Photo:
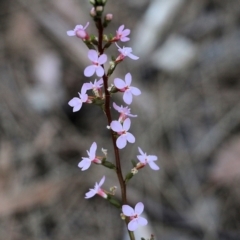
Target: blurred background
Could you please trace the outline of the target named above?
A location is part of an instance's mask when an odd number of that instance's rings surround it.
[[[131,72],[134,85],[142,90],[142,95],[135,97],[131,106],[132,114],[137,114],[138,118],[132,119],[131,132],[136,136],[136,143],[128,145],[121,153],[123,167],[125,174],[131,167],[130,159],[136,159],[138,145],[149,154],[158,156],[157,164],[161,167],[160,171],[154,172],[148,167],[142,170],[128,183],[128,202],[133,205],[142,200],[151,227],[149,231],[162,240],[211,240],[215,239],[232,240],[240,240],[240,72],[240,0],[130,0],[113,1],[108,0],[105,13],[113,13],[113,20],[105,32],[114,34],[121,24],[131,29],[131,41],[119,45],[133,47],[133,53],[141,58],[137,61],[126,59],[117,67],[112,79],[117,76],[123,79],[126,73]],[[73,114],[67,103],[71,98],[76,97],[83,83],[95,78],[87,79],[83,76],[83,70],[88,64],[87,49],[80,39],[66,36],[66,31],[74,28],[78,24],[85,26],[86,22],[90,21],[88,32],[92,34],[96,33],[94,25],[89,16],[91,5],[85,0],[10,0],[0,2],[0,207],[0,240],[60,240],[123,239],[125,227],[119,216],[119,212],[98,196],[86,201],[83,196],[102,176],[106,174],[105,189],[117,184],[117,178],[111,171],[95,165],[84,173],[76,166],[94,141],[98,144],[98,156],[101,148],[107,148],[109,153],[109,161],[114,161],[110,139],[105,117],[99,107],[85,104],[79,112]],[[108,56],[117,56],[117,49],[114,45],[107,51]],[[122,94],[114,94],[114,100],[118,105],[122,104]]]

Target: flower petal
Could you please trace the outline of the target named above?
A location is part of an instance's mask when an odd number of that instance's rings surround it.
[[[103,87],[101,86],[104,82],[103,81],[103,78],[102,78],[98,80],[97,83],[99,87]]]
[[[107,55],[105,54],[104,54],[100,55],[100,57],[98,58],[98,62],[100,65],[104,64],[107,60]]]
[[[123,149],[125,147],[127,143],[126,137],[124,135],[120,135],[122,136],[119,136],[116,142],[116,144],[119,149]]]
[[[67,30],[67,35],[70,36],[75,36],[76,35],[75,32],[76,31],[70,30],[68,32]]]
[[[125,76],[125,81],[128,87],[129,86],[130,86],[132,81],[132,77],[130,73],[127,73]]]
[[[128,37],[122,37],[121,40],[122,42],[126,42],[130,40],[130,38]]]
[[[152,170],[159,170],[160,169],[158,165],[154,162],[148,162],[149,165]]]
[[[124,37],[130,34],[131,30],[130,32],[130,29],[126,29],[122,31],[122,36],[124,36]]]
[[[118,121],[115,120],[111,122],[110,126],[113,131],[117,132],[121,132],[123,129],[121,123]]]
[[[80,104],[81,102],[81,100],[79,98],[75,97],[69,101],[68,104],[69,105],[72,107],[73,107]]]
[[[96,69],[94,65],[89,65],[91,66],[86,67],[84,71],[84,76],[89,77],[93,76],[94,72],[95,74]]]
[[[133,220],[129,222],[128,227],[129,231],[134,231],[138,228],[138,224],[137,219],[133,219]]]
[[[126,90],[128,91],[125,91],[123,95],[123,99],[126,104],[131,104],[132,102],[132,94],[130,90]]]
[[[140,202],[136,204],[135,209],[135,214],[136,214],[140,215],[143,211],[144,210],[144,206],[142,202]]]
[[[134,215],[134,209],[128,205],[123,205],[122,207],[122,211],[124,215],[129,217]]]
[[[83,29],[83,26],[81,25],[76,25],[74,29],[74,31],[76,31],[80,29]]]
[[[81,94],[81,100],[82,102],[86,102],[88,99],[88,95],[86,94]]]
[[[139,225],[144,226],[148,224],[148,221],[144,218],[143,217],[139,217],[137,220],[137,222]]]
[[[118,89],[122,89],[126,87],[126,84],[123,80],[119,78],[115,78],[114,81],[115,88],[116,86]]]
[[[130,90],[133,95],[137,96],[141,94],[141,92],[138,88],[134,87],[130,87]]]
[[[128,132],[126,133],[127,137],[128,138],[126,138],[128,142],[133,143],[135,142],[135,137],[133,136],[134,135]]]
[[[92,84],[90,83],[84,83],[82,87],[82,91],[86,91],[92,89]]]
[[[85,30],[89,25],[89,22],[87,22],[87,23],[83,29]]]
[[[104,175],[100,181],[98,186],[101,187],[103,184],[105,180],[105,176]]]
[[[98,66],[96,69],[96,73],[98,77],[102,77],[104,74],[104,68],[103,70],[102,66]]]
[[[89,155],[91,160],[95,158],[97,146],[96,142],[93,142],[90,148],[90,151]]]
[[[73,112],[76,112],[80,110],[82,106],[82,103],[80,103],[80,104],[73,107]]]
[[[90,166],[91,165],[91,161],[88,159],[83,159],[78,165],[79,169],[80,167],[82,171],[83,171],[87,170]]]
[[[129,118],[125,119],[125,121],[123,123],[123,128],[126,132],[127,131],[129,130],[131,125],[131,121],[130,118]]]
[[[89,50],[88,54],[88,58],[93,62],[98,62],[98,54],[96,50]]]
[[[123,31],[124,27],[124,25],[121,25],[118,29],[118,33],[121,33]]]
[[[145,162],[146,157],[141,155],[137,155],[138,160],[142,163],[146,163]]]
[[[120,111],[120,107],[114,102],[113,101],[113,106],[115,110]]]
[[[153,155],[148,155],[148,160],[151,161],[155,161],[159,158],[157,156]]]
[[[134,60],[138,60],[140,58],[136,56],[131,53],[127,53],[129,54],[127,56],[132,59]]]
[[[72,108],[73,106],[73,112],[79,111],[80,110],[82,106],[82,102],[79,98],[75,97],[73,99],[68,102],[68,103]]]
[[[138,149],[141,155],[146,155],[144,153],[140,147],[138,147]]]
[[[137,117],[137,115],[133,115],[129,113],[124,114],[129,117]]]
[[[90,191],[85,194],[85,199],[87,199],[93,197],[95,194],[96,196],[96,191],[94,189],[90,189]]]

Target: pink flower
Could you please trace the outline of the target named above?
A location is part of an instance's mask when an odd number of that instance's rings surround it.
[[[96,78],[93,84],[91,81],[90,83],[84,83],[84,87],[88,90],[90,90],[90,89],[94,92],[95,96],[100,97],[102,97],[102,91],[101,89],[103,85],[103,80],[102,78],[97,81]]]
[[[120,54],[115,61],[118,62],[122,61],[126,56],[127,56],[132,59],[134,60],[138,60],[140,58],[132,54],[132,48],[128,47],[126,47],[120,48],[116,43],[117,48],[118,46],[118,52],[119,50]]]
[[[82,157],[82,161],[78,164],[78,167],[82,169],[82,171],[87,170],[90,166],[92,162],[99,164],[101,164],[101,160],[98,158],[97,158],[96,154],[97,146],[96,142],[93,142],[90,148],[90,151],[87,150],[88,158],[86,157]]]
[[[130,85],[132,81],[132,77],[130,73],[127,73],[125,76],[125,82],[121,79],[120,78],[116,78],[114,79],[114,83],[115,87],[119,89],[122,92],[124,92],[123,97],[124,102],[128,104],[131,104],[132,100],[132,95],[133,95],[137,96],[141,94],[141,92],[138,88],[130,86]]]
[[[135,137],[130,133],[128,131],[130,128],[131,122],[129,118],[128,118],[124,120],[123,125],[118,121],[112,121],[110,125],[111,129],[116,132],[119,136],[117,139],[116,144],[119,149],[121,149],[125,147],[127,143],[127,141],[131,143],[134,143],[135,141]]]
[[[142,213],[144,209],[144,206],[142,202],[140,202],[136,204],[135,209],[134,209],[128,205],[123,205],[122,207],[122,211],[124,215],[129,217],[130,218],[130,222],[128,223],[128,227],[129,231],[135,231],[138,227],[138,225],[143,226],[147,225],[148,221],[144,218],[139,216],[142,214]]]
[[[93,90],[99,90],[103,85],[103,80],[102,78],[97,81],[96,78],[93,84],[91,81],[90,83],[84,83],[85,88],[88,90],[92,89]]]
[[[79,93],[79,98],[75,97],[71,99],[68,103],[68,106],[69,104],[72,108],[73,106],[73,112],[79,111],[81,109],[82,105],[82,103],[87,102],[88,100],[88,95],[86,93],[86,88],[83,86],[81,90],[81,95],[79,92],[78,95]]]
[[[89,50],[88,54],[88,58],[92,61],[92,65],[89,66],[85,68],[84,73],[84,74],[86,77],[90,77],[94,75],[95,71],[98,77],[102,77],[104,74],[104,70],[102,66],[107,60],[107,55],[105,54],[103,54],[98,57],[98,54],[96,50]]]
[[[108,196],[107,195],[101,187],[103,184],[105,180],[105,176],[104,175],[98,184],[96,181],[94,188],[95,189],[89,189],[90,191],[85,194],[85,198],[87,199],[92,197],[96,195],[97,194],[106,199],[107,199]]]
[[[157,156],[153,155],[147,155],[147,153],[144,153],[140,147],[138,147],[139,153],[142,155],[137,155],[138,160],[141,161],[137,164],[136,168],[139,169],[143,167],[147,164],[149,164],[150,168],[154,170],[159,170],[160,168],[156,165],[154,161],[156,161],[158,159]]]
[[[123,107],[121,104],[121,107],[117,105],[117,104],[113,102],[113,106],[115,110],[117,110],[120,114],[118,121],[122,122],[128,117],[137,117],[137,115],[134,115],[130,113],[131,109],[126,106],[127,107]]]
[[[130,33],[130,30],[129,29],[125,29],[124,31],[124,25],[121,25],[116,32],[116,36],[111,40],[114,41],[119,41],[119,40],[123,42],[129,41],[130,39],[131,38],[127,37]]]
[[[84,30],[88,27],[89,23],[89,21],[84,28],[82,25],[76,25],[74,29],[75,30],[71,30],[67,31],[67,35],[70,36],[78,36],[76,37],[80,38],[84,40],[88,39],[89,37],[86,31]]]

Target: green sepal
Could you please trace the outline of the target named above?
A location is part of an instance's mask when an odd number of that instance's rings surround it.
[[[105,105],[104,104],[104,100],[101,98],[97,97],[92,100],[94,104],[98,105],[99,106]]]
[[[108,42],[109,40],[107,35],[105,33],[103,36],[103,41]]]
[[[103,162],[102,160],[102,165],[110,169],[112,169],[116,170],[116,166],[110,162],[105,160]]]
[[[135,167],[136,167],[137,164],[135,160],[131,160],[131,162],[134,168]]]
[[[115,93],[119,91],[115,86],[112,86],[111,91],[110,89],[110,93]]]
[[[125,179],[125,183],[127,183],[134,175],[134,174],[130,172],[126,175]]]
[[[111,21],[110,19],[110,21],[105,19],[104,18],[103,27],[106,28],[108,26]]]
[[[107,1],[108,0],[95,0],[98,7],[99,6],[105,6],[105,5]]]
[[[96,36],[92,35],[90,35],[90,39],[91,43],[97,46],[98,46],[98,41]]]
[[[104,49],[106,49],[110,47],[112,43],[113,42],[108,41],[104,46]]]
[[[107,200],[113,205],[118,208],[121,208],[121,205],[118,200],[117,200],[113,198],[109,195],[108,194],[108,199]]]
[[[83,40],[83,41],[88,48],[91,49],[96,50],[94,46],[91,41],[87,40]]]

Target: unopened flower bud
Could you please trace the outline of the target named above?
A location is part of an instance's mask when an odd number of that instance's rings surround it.
[[[86,31],[81,29],[76,31],[76,36],[84,40],[87,40],[89,37]]]
[[[110,93],[114,87],[115,89],[115,87],[112,83],[108,88],[109,89],[107,89]]]
[[[106,41],[107,43],[108,39],[108,36],[104,34],[103,37],[103,41]]]
[[[131,168],[131,173],[134,175],[138,173],[138,172],[137,168],[133,168],[132,170]]]
[[[90,15],[93,17],[97,16],[96,15],[96,12],[94,6],[90,11]]]
[[[110,191],[112,195],[115,195],[117,187],[115,186],[111,187],[110,186]]]
[[[109,13],[107,14],[106,14],[105,18],[107,21],[111,21],[113,17],[113,14]]]
[[[96,4],[95,0],[90,0],[90,2],[93,6],[94,5]]]
[[[121,212],[120,216],[122,220],[125,220],[126,216],[122,213]]]
[[[109,26],[108,25],[111,21],[113,17],[113,14],[109,13],[107,14],[106,14],[104,19],[103,26],[105,27]]]
[[[103,149],[101,149],[103,153],[107,158],[107,149],[102,148]]]
[[[97,6],[96,8],[96,12],[99,13],[101,13],[103,11],[103,7],[101,6]]]

